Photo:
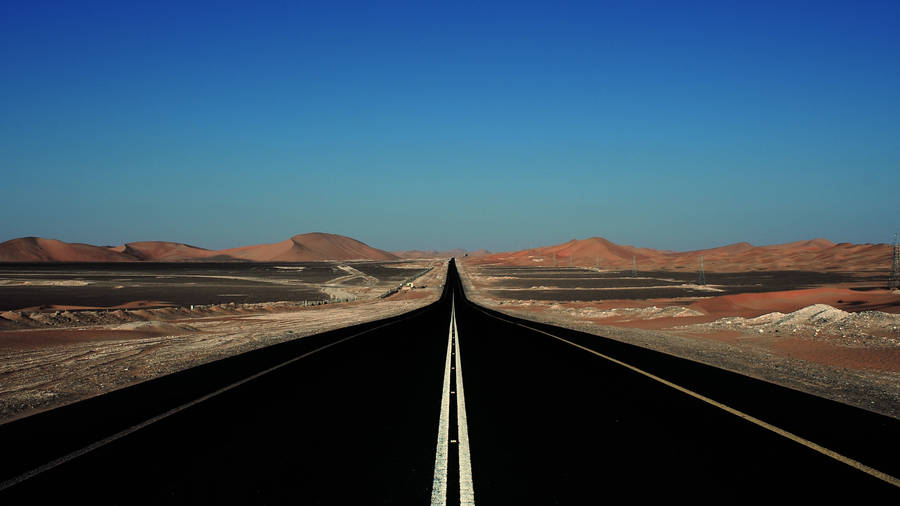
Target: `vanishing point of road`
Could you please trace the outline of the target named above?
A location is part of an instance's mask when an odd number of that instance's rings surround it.
[[[271,504],[583,504],[686,500],[695,503],[742,503],[791,499],[866,501],[900,495],[900,421],[712,367],[587,334],[518,319],[482,308],[467,300],[452,260],[443,294],[438,302],[405,315],[302,338],[197,367],[0,426],[0,504],[39,504],[62,500],[95,504],[180,503]]]

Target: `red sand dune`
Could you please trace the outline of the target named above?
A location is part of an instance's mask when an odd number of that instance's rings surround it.
[[[140,260],[146,261],[169,262],[173,262],[206,258],[216,255],[215,251],[205,249],[179,243],[159,241],[145,241],[129,243],[115,248]]]
[[[173,262],[193,260],[228,261],[242,260],[259,262],[276,261],[292,262],[334,260],[393,260],[399,257],[385,251],[376,249],[349,237],[322,233],[310,233],[295,236],[280,243],[249,246],[216,251],[199,248],[179,243],[158,241],[134,242],[115,247],[103,247],[84,244],[66,243],[59,240],[30,237],[11,240],[0,244],[0,262],[131,262],[140,261]]]
[[[884,270],[891,266],[891,246],[887,244],[855,244],[845,243],[835,244],[825,239],[816,239],[769,246],[754,246],[745,242],[709,249],[684,252],[677,252],[618,245],[598,236],[583,240],[572,240],[562,244],[525,250],[487,255],[473,260],[479,264],[554,266],[554,254],[557,266],[598,266],[603,269],[631,269],[633,257],[639,270],[697,270],[701,254],[705,270],[719,272],[736,272],[752,270],[790,270],[841,271]]]
[[[0,261],[5,262],[120,262],[137,260],[131,256],[108,248],[76,243],[68,243],[58,240],[33,237],[26,237],[3,242],[0,246]]]
[[[322,233],[309,233],[295,236],[279,243],[249,246],[217,251],[218,254],[253,261],[284,261],[289,262],[331,260],[354,260],[358,259],[377,260],[393,260],[399,258],[391,253],[373,248],[359,241],[344,236]]]

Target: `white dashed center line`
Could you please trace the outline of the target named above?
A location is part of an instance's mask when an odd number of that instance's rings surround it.
[[[474,491],[472,479],[463,385],[458,337],[455,314],[455,295],[451,304],[451,315],[446,356],[440,419],[439,422],[431,502],[432,506],[445,506],[447,502],[448,474],[448,463],[451,451],[450,444],[456,445],[454,450],[458,452],[459,472],[459,491],[460,505],[474,505]],[[457,420],[457,439],[450,439],[451,402],[456,404]],[[451,373],[455,369],[456,390],[451,392]],[[455,394],[455,398],[451,398],[451,394]]]

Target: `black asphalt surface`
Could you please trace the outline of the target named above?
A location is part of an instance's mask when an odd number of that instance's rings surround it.
[[[407,315],[304,338],[223,360],[0,426],[0,481],[13,479],[48,462],[280,364],[289,363],[0,491],[0,504],[32,504],[85,501],[91,504],[182,503],[263,504],[427,504],[430,499],[452,292],[455,296],[475,495],[477,504],[583,504],[686,500],[696,504],[855,499],[855,503],[900,496],[898,488],[665,385],[561,341],[508,322],[514,319],[480,308],[465,300],[452,263],[446,290],[439,302]],[[574,331],[519,321],[611,356],[745,412],[891,475],[900,477],[900,421],[702,365]]]

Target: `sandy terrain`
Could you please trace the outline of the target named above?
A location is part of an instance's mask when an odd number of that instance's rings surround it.
[[[567,327],[676,355],[749,375],[895,417],[900,418],[900,294],[873,287],[870,279],[800,289],[718,295],[714,292],[685,297],[616,299],[612,298],[592,301],[540,300],[540,290],[528,291],[536,298],[527,300],[510,298],[509,294],[518,292],[501,288],[515,283],[528,284],[535,271],[528,271],[524,278],[497,276],[498,269],[480,265],[480,259],[458,263],[468,296],[486,306],[511,315]],[[556,282],[565,285],[569,300],[582,293],[570,286],[576,275],[589,284],[592,274],[586,269],[572,269],[570,274],[560,271],[555,282],[550,274],[543,282],[546,289]],[[654,284],[653,280],[636,279],[635,284]]]
[[[287,302],[244,304],[235,303],[181,307],[87,311],[58,310],[33,313],[9,312],[3,314],[8,325],[0,333],[0,423],[207,362],[284,341],[403,313],[435,301],[441,293],[446,274],[446,260],[422,263],[435,267],[414,281],[415,288],[396,287],[387,298],[383,289],[373,293],[366,283],[372,276],[351,268],[344,271],[349,278],[363,278],[358,290],[345,289],[354,296],[364,293],[365,297],[352,302],[309,305]]]

